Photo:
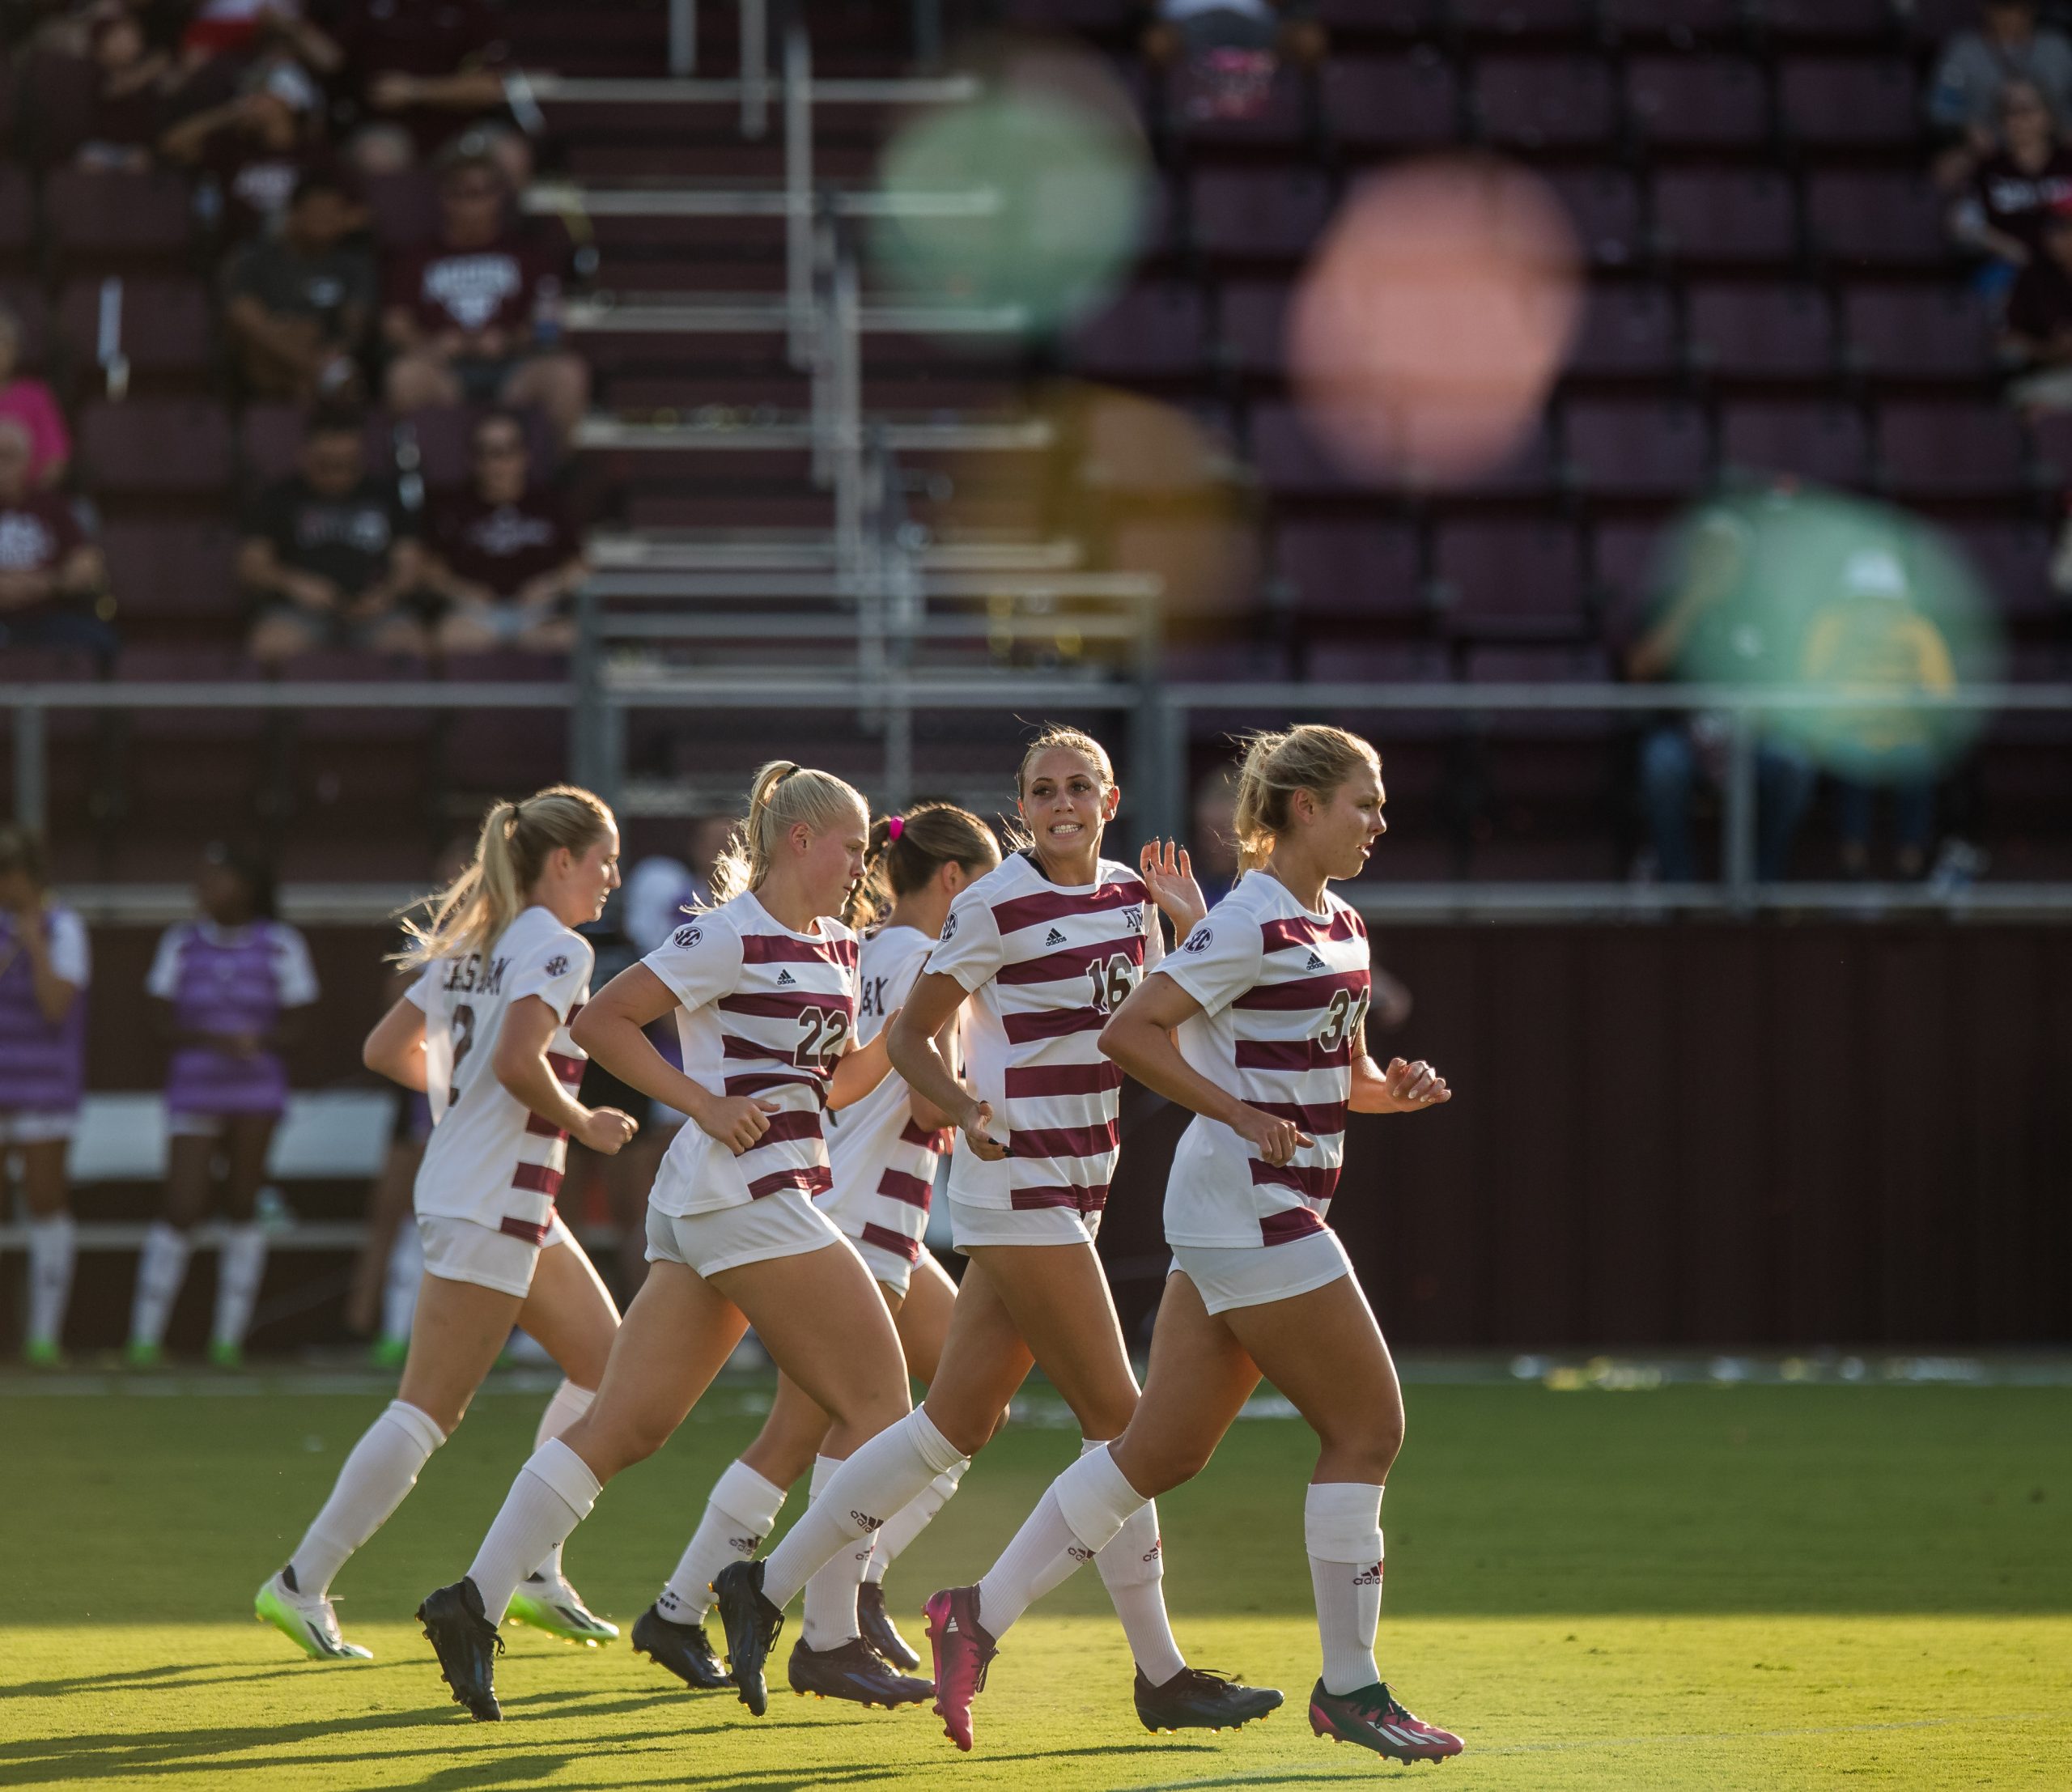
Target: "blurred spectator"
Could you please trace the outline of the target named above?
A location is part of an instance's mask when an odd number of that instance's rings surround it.
[[[91,56],[96,71],[96,84],[85,140],[77,153],[79,163],[90,168],[139,170],[149,166],[163,103],[161,85],[172,66],[171,55],[148,45],[142,21],[127,11],[96,17],[91,32]]]
[[[565,652],[574,644],[573,595],[587,575],[580,537],[557,495],[531,482],[530,460],[520,421],[499,412],[481,419],[473,432],[471,482],[465,491],[434,500],[427,533],[424,585],[450,605],[439,623],[438,643],[447,652],[479,652],[506,646],[539,652]]]
[[[1842,597],[1814,614],[1804,652],[1807,677],[1844,690],[1884,690],[1918,694],[1947,694],[1957,682],[1951,654],[1935,625],[1912,606],[1906,575],[1896,555],[1869,549],[1852,554],[1844,570]],[[1925,874],[1933,823],[1937,761],[1929,717],[1909,710],[1837,709],[1828,724],[1831,735],[1826,757],[1836,771],[1836,816],[1843,870],[1851,878],[1867,876],[1874,793],[1882,787],[1892,793],[1897,873],[1910,881]]]
[[[1195,785],[1191,811],[1191,833],[1187,843],[1195,877],[1206,900],[1212,907],[1228,894],[1238,879],[1238,868],[1235,831],[1236,792],[1234,778],[1229,771],[1219,770],[1208,773]]]
[[[246,384],[258,397],[301,401],[359,395],[361,376],[357,358],[366,349],[378,303],[378,283],[371,254],[346,240],[361,224],[361,212],[334,175],[306,173],[298,183],[278,232],[244,244],[227,264],[222,284],[225,329]]]
[[[2021,270],[2009,293],[2005,312],[2002,346],[2010,361],[2027,372],[2010,386],[2009,395],[2017,403],[2033,408],[2058,408],[2072,402],[2072,201],[2053,210],[2043,223],[2040,254]]]
[[[194,168],[207,176],[208,202],[216,207],[224,235],[238,240],[272,227],[285,212],[301,176],[314,166],[321,154],[321,92],[307,71],[293,60],[272,57],[250,66],[233,98],[192,114],[165,130],[159,144],[166,159]]]
[[[64,416],[49,386],[43,380],[19,375],[16,370],[21,348],[22,324],[15,312],[0,304],[0,418],[16,423],[26,432],[30,445],[29,482],[40,488],[57,485],[69,466],[72,445]]]
[[[2072,152],[2060,140],[2050,112],[2037,87],[2027,80],[2012,80],[2002,87],[1998,104],[1999,145],[1973,172],[1971,185],[1954,210],[1953,229],[1959,241],[2017,270],[2040,257],[2046,224],[2053,210],[2072,198]]]
[[[2061,130],[2072,121],[2072,40],[2055,28],[2038,26],[2035,0],[1982,0],[1980,28],[1954,36],[1942,53],[1931,81],[1927,109],[1931,123],[1957,140],[1955,154],[1942,164],[1946,176],[1961,174],[1970,162],[1993,153],[1997,110],[2002,88],[2010,80],[2026,80],[2040,94]]]
[[[1747,683],[1766,682],[1784,666],[1795,643],[1779,639],[1758,608],[1736,602],[1751,581],[1756,537],[1740,500],[1713,505],[1692,527],[1682,565],[1625,656],[1628,676],[1637,682],[1674,678],[1684,665],[1734,665]],[[1723,788],[1731,737],[1731,720],[1722,714],[1679,715],[1656,722],[1643,737],[1641,754],[1641,793],[1658,877],[1665,882],[1689,882],[1696,877],[1689,806],[1699,783]],[[1757,796],[1756,875],[1762,882],[1780,881],[1787,873],[1792,844],[1813,788],[1815,774],[1808,758],[1795,748],[1772,738],[1759,737],[1754,750]],[[1794,495],[1781,487],[1752,498],[1759,520],[1763,507],[1789,505]]]
[[[1263,109],[1281,62],[1313,66],[1323,59],[1327,40],[1306,0],[1155,0],[1142,41],[1147,60],[1180,76],[1184,112],[1196,118],[1243,118],[1255,117]]]
[[[376,478],[366,467],[361,427],[355,418],[319,412],[306,425],[295,472],[262,495],[247,516],[237,563],[240,582],[258,607],[248,646],[254,656],[271,665],[317,648],[359,648],[377,652],[422,652],[427,645],[422,622],[405,602],[417,589],[419,562],[413,524],[391,482]]]
[[[91,607],[108,583],[100,550],[89,542],[65,499],[35,484],[30,477],[34,448],[29,432],[18,419],[0,418],[0,647],[83,650],[106,660],[116,648],[113,633]]]
[[[439,187],[441,228],[435,243],[400,253],[388,270],[383,333],[393,355],[385,382],[388,402],[398,413],[464,402],[543,408],[565,442],[588,406],[591,380],[584,361],[558,344],[561,270],[554,257],[512,229],[504,214],[507,189],[495,163],[486,155],[471,151],[448,157]]]
[[[685,833],[686,860],[681,860],[659,853],[642,857],[625,877],[622,930],[639,953],[657,949],[690,913],[713,905],[716,899],[710,880],[737,823],[731,815],[713,814],[694,817]]]

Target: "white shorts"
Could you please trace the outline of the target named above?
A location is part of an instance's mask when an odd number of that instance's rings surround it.
[[[703,1278],[750,1263],[813,1252],[834,1243],[851,1243],[802,1191],[792,1187],[758,1200],[688,1216],[667,1216],[650,1205],[647,1221],[647,1261],[678,1263]]]
[[[1306,1293],[1352,1272],[1350,1261],[1335,1232],[1327,1229],[1280,1245],[1230,1247],[1173,1244],[1174,1260],[1168,1274],[1184,1272],[1195,1286],[1209,1314],[1267,1304]]]
[[[880,1245],[846,1233],[843,1234],[856,1250],[876,1281],[903,1297],[911,1285],[914,1260]]]
[[[572,1236],[557,1212],[540,1243],[469,1219],[435,1215],[419,1215],[418,1225],[426,1272],[441,1279],[486,1287],[522,1299],[527,1297],[539,1255],[545,1248],[573,1242]]]
[[[70,1140],[74,1136],[79,1117],[76,1110],[0,1109],[0,1146],[28,1145]]]
[[[1022,1209],[998,1208],[952,1200],[949,1200],[953,1247],[962,1254],[972,1246],[1005,1245],[1047,1246],[1094,1242],[1102,1216],[1099,1210],[1084,1214],[1073,1208],[1059,1206]]]

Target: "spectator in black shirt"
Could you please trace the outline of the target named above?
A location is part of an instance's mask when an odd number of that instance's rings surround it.
[[[1998,105],[1999,146],[1975,169],[1969,189],[1955,210],[1954,231],[1959,241],[2018,270],[2040,255],[2044,227],[2054,208],[2072,197],[2072,154],[2057,137],[2055,122],[2040,90],[2027,80],[2013,80],[2002,88]]]
[[[413,526],[393,484],[367,472],[359,422],[343,414],[319,413],[307,425],[295,473],[265,492],[247,516],[238,560],[239,580],[258,606],[248,646],[255,657],[272,665],[318,647],[351,648],[386,652],[422,653],[427,646],[422,622],[406,601],[417,589],[420,563]]]
[[[278,234],[248,243],[227,262],[223,283],[225,328],[244,380],[254,395],[299,402],[359,397],[363,380],[358,358],[367,346],[380,296],[372,257],[346,240],[362,221],[362,211],[335,176],[314,172],[299,180]]]
[[[438,643],[447,652],[466,652],[507,646],[538,652],[566,652],[573,643],[572,597],[587,574],[580,539],[557,496],[531,482],[529,455],[518,418],[499,412],[484,418],[473,430],[472,479],[467,490],[434,502],[430,516],[425,584],[450,605],[439,624]]]
[[[30,432],[16,418],[0,418],[0,648],[84,650],[105,662],[115,652],[115,637],[96,609],[108,585],[100,550],[87,541],[65,498],[36,485],[30,478],[32,450]]]

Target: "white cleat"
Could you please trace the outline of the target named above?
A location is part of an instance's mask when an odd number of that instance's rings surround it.
[[[343,1640],[329,1597],[306,1595],[290,1588],[278,1572],[261,1586],[254,1599],[254,1613],[258,1620],[273,1624],[312,1659],[329,1661],[372,1659],[371,1650]]]
[[[544,1577],[535,1573],[522,1582],[512,1598],[507,1615],[512,1620],[541,1630],[562,1639],[592,1646],[618,1637],[619,1628],[592,1613],[564,1576]]]

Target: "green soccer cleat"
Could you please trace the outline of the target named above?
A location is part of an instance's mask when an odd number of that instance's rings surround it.
[[[302,1595],[288,1584],[287,1570],[282,1570],[264,1583],[254,1598],[254,1614],[257,1620],[272,1624],[312,1659],[323,1661],[371,1660],[371,1650],[342,1639],[329,1599]]]
[[[55,1340],[32,1340],[24,1343],[21,1359],[28,1369],[41,1370],[56,1369],[64,1366],[65,1358],[59,1344]]]
[[[590,1612],[574,1588],[563,1576],[544,1577],[536,1573],[523,1582],[511,1599],[507,1617],[568,1641],[592,1646],[618,1637],[618,1628]]]
[[[398,1370],[403,1367],[407,1359],[409,1349],[409,1338],[384,1338],[377,1339],[369,1348],[369,1360],[371,1366],[381,1370]]]
[[[124,1362],[130,1369],[142,1371],[155,1370],[164,1365],[164,1352],[161,1344],[133,1339],[126,1346],[124,1353]]]
[[[244,1355],[241,1344],[229,1340],[212,1340],[207,1348],[206,1357],[210,1366],[220,1370],[240,1371],[244,1367]]]

